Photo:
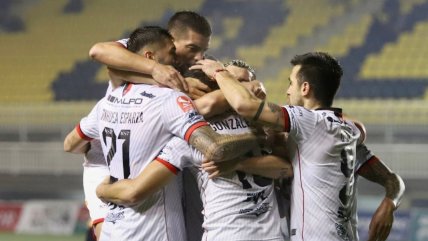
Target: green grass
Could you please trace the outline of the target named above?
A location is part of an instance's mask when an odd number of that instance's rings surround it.
[[[0,233],[0,240],[5,241],[84,241],[85,239],[85,235],[83,234],[75,235],[71,236],[51,235],[30,235],[24,234],[4,233]]]

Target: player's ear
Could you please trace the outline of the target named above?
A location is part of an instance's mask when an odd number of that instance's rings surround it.
[[[149,59],[154,59],[154,53],[151,51],[145,51],[144,53],[144,57],[145,57]]]
[[[301,86],[300,88],[302,96],[305,96],[309,94],[311,88],[310,87],[309,83],[305,81],[304,81]]]

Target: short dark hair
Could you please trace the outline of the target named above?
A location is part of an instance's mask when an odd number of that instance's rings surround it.
[[[146,26],[144,27],[135,29],[130,35],[129,39],[127,43],[127,49],[132,52],[137,52],[141,49],[147,45],[155,43],[162,44],[167,40],[172,40],[172,36],[170,34],[167,30],[157,26]]]
[[[173,31],[179,33],[185,33],[189,28],[193,31],[206,37],[210,37],[212,33],[211,27],[206,18],[193,11],[179,11],[174,14],[168,21],[168,29],[171,33]]]
[[[209,76],[208,76],[201,70],[187,70],[187,71],[183,73],[183,77],[189,77],[194,78],[199,80],[213,90],[219,89],[217,82],[211,80]]]
[[[251,74],[252,75],[250,81],[255,80],[256,78],[256,73],[254,69],[249,64],[242,60],[238,59],[234,59],[223,65],[226,67],[230,65],[238,67],[247,69]]]
[[[310,52],[302,55],[297,55],[290,61],[293,66],[300,65],[302,66],[297,74],[298,83],[301,84],[305,81],[309,83],[316,99],[321,102],[322,105],[326,107],[331,107],[333,102],[334,97],[340,85],[341,78],[343,74],[342,68],[336,59],[328,54],[323,52]]]

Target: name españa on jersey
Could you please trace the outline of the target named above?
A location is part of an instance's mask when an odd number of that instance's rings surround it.
[[[107,122],[114,124],[133,124],[142,123],[143,121],[143,113],[142,111],[136,112],[115,112],[103,109],[102,111],[101,120]]]
[[[246,128],[248,128],[248,124],[245,120],[238,118],[229,118],[231,119],[227,119],[218,121],[209,122],[211,127],[214,131],[231,130],[241,129]]]

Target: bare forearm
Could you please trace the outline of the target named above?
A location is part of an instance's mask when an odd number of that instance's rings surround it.
[[[293,174],[291,164],[285,160],[279,157],[271,155],[255,157],[253,157],[242,161],[238,163],[236,169],[245,172],[262,176],[275,179],[280,178],[284,178],[291,177]]]
[[[100,184],[97,189],[97,195],[100,199],[123,205],[131,205],[141,201],[163,188],[175,175],[175,174],[168,169],[165,165],[157,161],[153,161],[134,179],[123,179],[111,184]]]
[[[112,184],[100,184],[97,189],[97,195],[101,200],[121,205],[129,205],[134,203],[136,201],[131,198],[136,194],[134,194],[134,190],[133,181],[131,180],[124,179]]]
[[[236,111],[242,116],[246,118],[253,118],[255,115],[261,101],[250,93],[238,80],[234,79],[230,73],[226,71],[216,73],[216,80],[225,97],[231,106]]]
[[[204,126],[199,128],[195,130],[190,138],[189,143],[194,147],[204,154],[205,158],[216,162],[230,160],[239,156],[246,153],[254,148],[257,144],[257,138],[253,134],[231,135],[220,135],[215,132],[208,126]]]
[[[151,74],[156,63],[156,62],[152,60],[131,52],[116,42],[106,42],[95,44],[91,49],[89,53],[90,57],[95,60],[112,68],[129,71],[147,74]]]
[[[152,77],[146,74],[142,74],[140,73],[127,71],[114,69],[109,69],[109,74],[112,80],[114,79],[120,81],[116,81],[116,83],[121,83],[124,81],[139,84],[152,84],[150,85],[156,84]]]
[[[363,165],[364,171],[359,174],[369,180],[377,183],[383,186],[386,192],[385,197],[392,200],[396,209],[399,205],[405,190],[405,186],[403,181],[401,177],[394,173],[392,173],[390,169],[381,161],[375,157],[376,159],[370,163]]]
[[[194,101],[195,105],[197,109],[200,114],[207,118],[220,114],[229,109],[230,109],[230,105],[229,104],[225,98],[221,90],[217,90],[206,94],[200,98],[195,100]]]

